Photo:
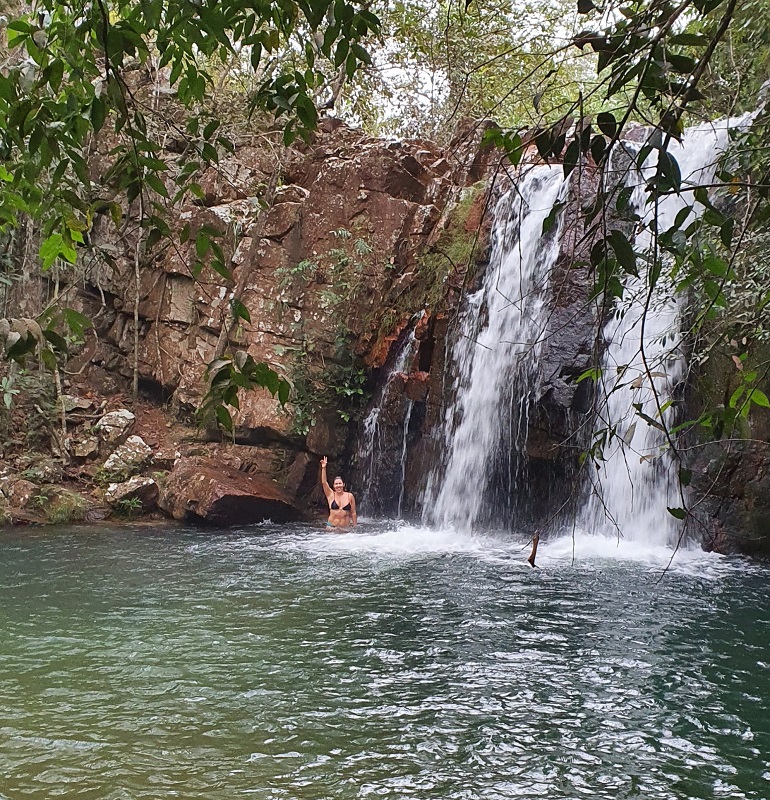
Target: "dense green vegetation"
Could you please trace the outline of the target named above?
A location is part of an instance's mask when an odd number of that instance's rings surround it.
[[[176,207],[202,196],[200,175],[233,147],[232,135],[249,113],[267,135],[279,135],[285,146],[315,129],[320,109],[329,109],[378,133],[434,136],[446,142],[459,118],[491,115],[501,124],[488,135],[518,163],[529,129],[543,158],[561,158],[568,173],[589,158],[605,171],[611,148],[630,124],[644,123],[651,131],[638,160],[657,152],[657,169],[648,186],[650,203],[670,192],[692,191],[709,210],[699,222],[654,232],[656,263],[648,272],[651,290],[662,274],[695,299],[693,338],[707,351],[735,340],[741,365],[751,361],[751,341],[767,337],[764,259],[767,252],[768,194],[767,116],[760,117],[717,176],[730,201],[718,203],[716,187],[684,187],[669,146],[692,121],[753,109],[769,68],[770,28],[767,0],[616,0],[597,7],[592,0],[512,5],[497,0],[429,3],[420,0],[366,3],[355,0],[288,0],[259,4],[238,0],[91,0],[75,5],[59,0],[42,0],[6,8],[0,74],[0,233],[8,270],[33,226],[40,267],[65,270],[92,246],[88,235],[97,218],[110,217],[134,255],[137,288],[146,255],[163,239],[196,245],[189,272],[197,277],[206,266],[230,279],[220,229],[177,230],[169,223]],[[620,228],[608,228],[609,213],[624,215],[628,198],[620,192],[609,209],[604,195],[586,213],[590,234],[599,237],[590,254],[598,292],[608,299],[622,293],[622,274],[636,270],[633,244]],[[265,365],[228,351],[225,336],[211,370],[210,408],[224,427],[233,425],[226,406],[237,406],[238,389],[260,384],[286,400],[290,386]],[[87,322],[66,310],[66,301],[55,297],[36,330],[26,329],[6,354],[20,360],[37,348],[53,370]],[[766,405],[766,367],[761,364],[742,370],[742,391],[702,420],[721,433],[754,405]],[[236,286],[230,309],[232,326],[250,317]],[[88,162],[96,155],[110,159],[104,182],[95,183]],[[170,136],[182,143],[172,159],[159,143]],[[265,186],[260,200],[269,205],[272,187]],[[150,88],[140,83],[148,73],[154,78]]]

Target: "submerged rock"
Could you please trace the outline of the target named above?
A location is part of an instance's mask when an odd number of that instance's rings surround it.
[[[159,506],[176,520],[199,519],[220,526],[255,523],[267,520],[279,522],[301,519],[303,515],[294,505],[290,496],[273,482],[259,475],[248,475],[231,466],[200,456],[180,458],[169,475],[159,500]]]

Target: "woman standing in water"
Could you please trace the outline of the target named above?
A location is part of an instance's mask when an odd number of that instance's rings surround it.
[[[329,485],[326,472],[328,460],[325,456],[321,460],[321,484],[329,506],[329,517],[326,526],[337,528],[344,528],[357,525],[357,517],[355,499],[352,493],[345,491],[344,483],[341,477],[335,477],[333,483],[333,490]]]

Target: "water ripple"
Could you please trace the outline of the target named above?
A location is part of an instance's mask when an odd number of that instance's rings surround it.
[[[526,566],[526,542],[500,536],[481,537],[369,522],[356,533],[326,535],[306,527],[263,527],[221,536],[181,530],[1,534],[0,605],[4,635],[0,649],[0,798],[264,798],[439,798],[453,800],[504,798],[754,798],[770,797],[770,730],[762,681],[770,663],[770,607],[765,566],[684,551],[667,570],[670,553],[627,544],[574,538],[541,544],[537,571]]]

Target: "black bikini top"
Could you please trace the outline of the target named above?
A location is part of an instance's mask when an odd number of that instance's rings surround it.
[[[339,510],[340,508],[336,501],[337,500],[332,500],[330,505],[330,509],[335,510]],[[347,505],[342,508],[342,510],[348,511],[352,510],[349,498]],[[349,492],[348,495],[349,497]]]

